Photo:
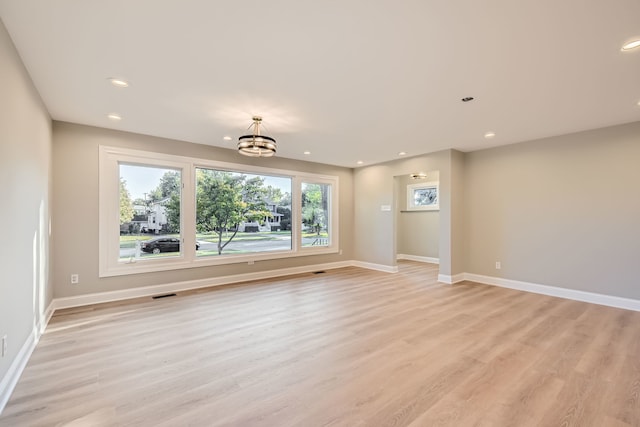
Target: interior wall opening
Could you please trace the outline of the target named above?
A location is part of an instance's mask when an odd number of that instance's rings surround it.
[[[405,259],[435,264],[439,264],[440,256],[439,238],[440,234],[439,185],[439,171],[409,173],[394,176],[394,252],[397,260]]]

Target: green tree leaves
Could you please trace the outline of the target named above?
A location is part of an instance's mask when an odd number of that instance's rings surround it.
[[[153,193],[155,197],[156,196],[161,200],[175,195],[180,193],[181,185],[181,176],[180,172],[176,171],[169,171],[164,173],[160,180],[159,185]]]
[[[120,185],[119,189],[120,193],[120,225],[124,224],[132,220],[134,216],[134,212],[130,194],[126,187],[126,181],[120,177]]]
[[[327,208],[328,198],[328,186],[324,184],[319,184],[303,183],[302,194],[302,219],[304,224],[315,230],[318,235],[320,235],[321,230],[327,228],[328,224],[328,212]]]
[[[166,231],[170,233],[180,233],[180,217],[181,189],[182,185],[181,180],[181,173],[178,171],[167,171],[161,177],[157,187],[149,193],[149,200],[146,201],[147,205],[154,203],[159,203],[165,207],[167,218]]]
[[[207,169],[197,169],[196,174],[197,185],[196,196],[196,227],[199,232],[215,232],[218,236],[218,253],[221,254],[223,250],[232,240],[238,232],[238,227],[242,221],[259,221],[271,215],[266,205],[267,191],[264,187],[264,179],[260,177],[249,178],[243,174]],[[232,235],[223,242],[223,234],[232,228],[234,230]]]

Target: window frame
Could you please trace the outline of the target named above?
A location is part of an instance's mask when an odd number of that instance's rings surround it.
[[[439,182],[435,181],[431,182],[427,182],[407,185],[407,211],[438,211],[439,209],[440,198],[439,189]],[[415,202],[415,192],[426,189],[431,189],[435,190],[436,196],[436,202],[430,205],[417,205]]]
[[[99,153],[99,277],[104,277],[230,264],[251,263],[258,261],[335,253],[339,253],[339,180],[337,176],[317,174],[196,158],[100,145]],[[195,207],[196,203],[196,167],[241,173],[275,176],[291,178],[292,187],[291,192],[291,250],[258,252],[243,254],[230,254],[219,256],[196,256],[196,238]],[[159,167],[180,170],[182,179],[180,225],[181,251],[179,256],[153,259],[119,261],[120,244],[119,239],[119,167],[121,163],[145,166]],[[302,240],[301,188],[303,183],[330,184],[330,240],[328,246],[310,247],[302,247]]]
[[[329,242],[327,246],[318,246],[324,248],[331,247],[333,243],[333,236],[334,228],[333,223],[337,218],[337,210],[334,206],[334,198],[333,194],[334,188],[333,183],[328,180],[320,178],[310,178],[308,179],[302,179],[299,184],[300,206],[299,212],[300,216],[299,223],[302,224],[302,185],[305,184],[330,185],[329,198],[329,207],[328,211],[329,215],[328,222],[328,230],[329,235],[328,240]],[[301,248],[305,250],[312,248],[318,248],[313,246],[302,246],[302,240],[300,239]]]

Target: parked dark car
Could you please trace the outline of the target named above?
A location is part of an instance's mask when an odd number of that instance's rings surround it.
[[[149,253],[158,254],[162,252],[180,252],[180,239],[176,238],[166,237],[159,237],[141,243],[141,251]],[[199,248],[199,243],[196,243],[196,250],[200,249]]]

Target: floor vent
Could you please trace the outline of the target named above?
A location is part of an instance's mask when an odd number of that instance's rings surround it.
[[[313,274],[323,274],[326,272],[324,271],[315,271],[317,272],[313,272]]]
[[[174,293],[170,293],[172,294],[169,294],[153,296],[152,299],[158,299],[170,297],[176,296],[176,294]]]

